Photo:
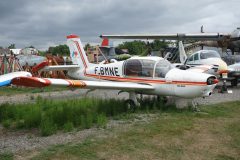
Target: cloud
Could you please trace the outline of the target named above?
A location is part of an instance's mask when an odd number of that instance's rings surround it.
[[[65,36],[72,33],[79,34],[83,42],[93,42],[97,43],[101,41],[98,37],[101,33],[108,34],[139,33],[144,33],[199,32],[201,24],[205,26],[205,31],[214,32],[230,32],[240,25],[239,16],[240,18],[240,1],[234,0],[225,1],[221,0],[200,0],[202,1],[186,0],[179,1],[173,0],[154,0],[150,1],[146,0],[94,0],[60,0],[52,1],[48,0],[36,1],[26,0],[22,1],[14,0],[4,0],[0,2],[0,17],[1,21],[0,26],[0,45],[5,47],[14,42],[18,48],[20,48],[32,45],[40,49],[45,49],[49,47],[49,44],[54,45],[62,44],[66,41]]]

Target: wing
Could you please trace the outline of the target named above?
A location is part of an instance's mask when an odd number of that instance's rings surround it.
[[[30,77],[32,76],[31,73],[23,71],[19,71],[21,72],[14,72],[6,74],[0,76],[0,87],[10,85],[12,79],[16,78],[17,77],[31,76]]]
[[[29,87],[44,87],[52,85],[55,86],[63,86],[80,88],[91,89],[109,89],[124,90],[128,91],[129,90],[139,91],[140,90],[154,90],[154,87],[150,85],[146,84],[133,83],[129,82],[122,82],[102,81],[93,81],[77,80],[59,79],[47,78],[27,77],[16,77],[18,78],[14,78],[11,82],[12,84],[17,85]]]
[[[116,39],[157,39],[174,40],[222,40],[225,38],[229,38],[230,36],[229,34],[219,33],[203,33],[189,34],[181,33],[177,33],[175,34],[145,34],[121,35],[100,35],[101,38]]]
[[[78,65],[57,65],[55,66],[46,66],[42,69],[40,70],[43,71],[52,71],[67,70],[71,70],[78,69],[81,67]]]

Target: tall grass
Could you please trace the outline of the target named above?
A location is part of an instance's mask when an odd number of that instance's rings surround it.
[[[41,135],[46,136],[53,134],[58,130],[70,131],[74,128],[79,128],[81,129],[90,128],[93,126],[104,127],[107,122],[107,117],[111,117],[116,116],[120,114],[128,112],[128,108],[124,101],[120,100],[111,99],[107,100],[95,99],[84,99],[62,100],[47,100],[37,96],[36,103],[32,104],[4,104],[0,105],[0,123],[2,123],[5,128],[11,128],[24,129],[39,128]],[[143,102],[144,105],[139,109],[145,110],[149,110],[155,108],[159,109],[162,105],[162,103],[154,103],[153,101],[146,106],[145,102]]]

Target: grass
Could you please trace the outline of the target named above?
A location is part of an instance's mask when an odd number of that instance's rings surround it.
[[[7,153],[0,153],[0,160],[12,160],[14,156],[12,153],[5,152]]]
[[[8,104],[8,103],[0,105],[0,122],[5,128],[10,129],[29,129],[38,128],[42,136],[48,136],[55,133],[59,130],[67,131],[71,131],[75,128],[80,129],[87,129],[93,126],[100,127],[105,127],[107,123],[108,119],[107,117],[116,117],[124,113],[128,113],[129,111],[124,101],[111,99],[110,100],[84,99],[62,100],[63,101],[55,100],[47,100],[37,96],[36,103],[18,104]],[[154,106],[158,103],[152,103],[148,109],[155,110]],[[147,110],[143,107],[138,110]],[[159,106],[163,106],[160,102]]]
[[[1,87],[0,91],[0,95],[3,96],[9,96],[17,94],[22,94],[33,93],[50,92],[55,91],[59,91],[68,90],[68,88],[64,87],[52,87],[38,88],[21,87],[9,86],[5,86],[7,87]]]
[[[76,142],[64,145],[53,146],[40,152],[40,154],[32,158],[35,159],[91,159],[134,159],[182,159],[186,160],[191,159],[210,159],[229,160],[240,159],[240,115],[240,101],[236,102],[230,102],[216,105],[202,106],[201,111],[196,113],[188,110],[183,110],[167,109],[159,111],[157,118],[148,123],[137,123],[132,126],[120,126],[108,132],[112,132],[107,136],[90,137],[81,143]]]

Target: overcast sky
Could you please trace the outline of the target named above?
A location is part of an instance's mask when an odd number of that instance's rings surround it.
[[[101,39],[97,36],[101,34],[117,34],[140,33],[161,33],[196,32],[200,32],[200,26],[204,25],[205,32],[230,32],[240,26],[240,0],[153,0],[66,0],[0,0],[0,46],[7,47],[12,43],[16,44],[17,49],[32,45],[39,49],[46,49],[51,46],[65,43],[66,39],[65,36],[72,33],[79,35],[83,42],[100,43]]]

